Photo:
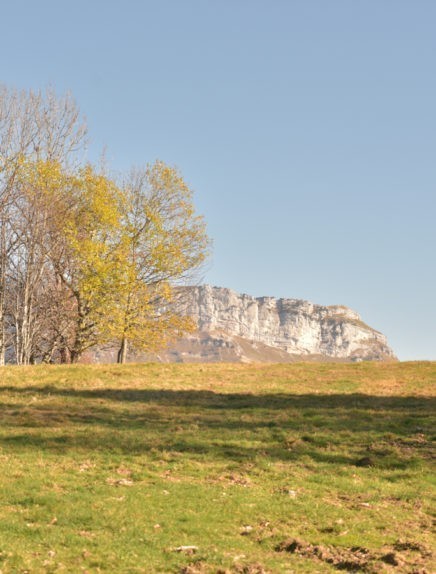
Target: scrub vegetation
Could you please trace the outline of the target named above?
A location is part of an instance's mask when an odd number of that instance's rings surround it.
[[[436,363],[394,363],[255,365],[216,364],[200,365],[51,365],[2,367],[0,373],[0,569],[2,573],[118,573],[241,574],[327,572],[382,572],[429,573],[435,571],[432,559],[432,492],[431,427],[435,404]]]

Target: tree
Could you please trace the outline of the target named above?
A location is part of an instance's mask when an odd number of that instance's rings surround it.
[[[29,161],[45,160],[56,161],[65,166],[76,161],[77,156],[85,146],[86,126],[79,116],[77,106],[69,94],[58,98],[52,89],[41,92],[11,90],[0,86],[0,365],[4,364],[7,344],[8,322],[11,316],[7,309],[7,285],[11,277],[26,276],[27,271],[18,267],[21,262],[28,268],[29,261],[28,257],[22,258],[23,251],[29,255],[29,236],[23,232],[24,201],[17,184],[24,157]],[[17,324],[25,325],[27,313],[24,302],[19,299],[16,292],[14,307],[19,311],[12,318],[16,346],[28,345],[17,341]],[[28,292],[25,288],[22,292],[27,297]]]
[[[51,291],[58,315],[58,321],[62,317],[62,330],[51,329],[53,337],[48,354],[53,357],[55,349],[63,362],[76,362],[87,348],[107,340],[107,334],[102,327],[103,317],[112,313],[117,296],[116,290],[119,271],[118,267],[123,264],[120,254],[121,223],[123,196],[113,181],[96,171],[88,165],[73,172],[66,172],[59,163],[50,161],[29,163],[26,170],[26,185],[35,190],[39,201],[39,213],[43,212],[48,231],[43,241],[46,286]],[[46,280],[51,274],[52,280]]]
[[[123,256],[121,219],[123,198],[122,193],[112,181],[103,175],[96,173],[90,165],[79,171],[79,177],[74,179],[72,189],[72,196],[64,222],[65,251],[62,260],[55,260],[55,268],[64,285],[70,290],[75,303],[77,313],[72,346],[70,352],[72,362],[77,361],[85,350],[94,345],[105,342],[109,339],[109,334],[104,327],[106,318],[113,315],[119,295],[117,291],[119,284],[118,277],[125,265]]]
[[[43,196],[27,179],[24,167],[20,161],[20,168],[14,183],[15,197],[12,213],[14,246],[9,256],[8,263],[7,292],[8,296],[7,315],[13,336],[15,359],[18,364],[28,364],[32,362],[35,355],[35,345],[41,316],[44,312],[40,305],[39,297],[43,280],[47,272],[46,241],[48,230],[48,219],[49,211]]]
[[[117,282],[118,300],[106,328],[113,338],[119,341],[118,362],[126,362],[129,344],[136,350],[151,351],[163,347],[170,339],[194,328],[190,318],[184,315],[179,304],[182,291],[178,287],[193,279],[207,256],[209,243],[203,218],[195,214],[191,191],[177,170],[161,161],[157,161],[143,169],[133,170],[122,184],[124,194],[121,247],[123,263]]]

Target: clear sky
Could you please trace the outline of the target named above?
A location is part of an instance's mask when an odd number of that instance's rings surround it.
[[[383,332],[400,359],[436,359],[436,1],[425,0],[0,0],[0,81],[10,87],[40,89],[52,84],[60,93],[70,89],[88,121],[91,140],[89,158],[96,161],[105,145],[110,168],[121,170],[159,158],[178,167],[195,192],[196,206],[205,216],[215,248],[204,278],[209,283],[252,294],[307,299],[320,304],[344,304],[356,309],[367,323]]]

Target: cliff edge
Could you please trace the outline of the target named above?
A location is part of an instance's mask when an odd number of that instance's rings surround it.
[[[181,339],[158,357],[162,361],[198,362],[217,361],[235,361],[242,362],[257,361],[286,362],[298,360],[333,360],[350,361],[373,360],[397,360],[389,346],[385,336],[363,322],[358,313],[342,305],[322,306],[303,300],[253,296],[237,293],[231,289],[204,285],[184,289],[184,312],[195,320],[198,331]]]

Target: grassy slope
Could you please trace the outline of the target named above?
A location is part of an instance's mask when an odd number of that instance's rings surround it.
[[[436,381],[436,363],[409,363],[359,364],[228,365],[152,365],[7,368],[0,370],[0,573],[93,572],[135,573],[172,572],[191,574],[203,572],[274,573],[355,571],[374,572],[431,572],[431,417],[435,404],[430,392]],[[173,550],[181,545],[195,545],[199,549],[193,554]]]

